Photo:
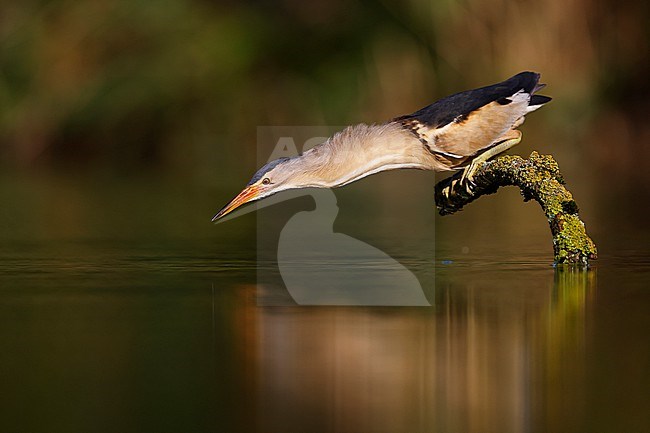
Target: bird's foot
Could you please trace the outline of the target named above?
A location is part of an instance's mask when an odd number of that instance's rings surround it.
[[[474,189],[476,185],[474,181],[474,175],[478,172],[480,165],[485,161],[481,158],[475,158],[470,164],[469,166],[465,167],[459,180],[458,181],[464,188],[467,192],[471,194]]]
[[[474,191],[477,185],[474,181],[474,175],[479,171],[480,163],[473,163],[463,169],[461,177],[452,179],[448,187],[444,188],[442,194],[446,200],[451,200],[453,195],[463,192],[468,195],[474,195]]]
[[[500,140],[494,145],[484,152],[473,159],[469,165],[465,167],[460,179],[458,181],[468,194],[472,194],[476,186],[474,180],[474,176],[479,170],[484,162],[486,162],[491,158],[506,151],[520,142],[522,135],[520,131],[516,130],[510,130],[506,135],[502,136]]]

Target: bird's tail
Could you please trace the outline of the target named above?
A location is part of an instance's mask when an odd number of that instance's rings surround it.
[[[539,83],[540,75],[541,74],[533,72],[527,71],[526,72],[522,72],[512,77],[508,81],[514,82],[516,87],[523,90],[527,93],[531,95],[526,113],[534,111],[553,99],[551,97],[534,94],[545,87],[546,85],[542,83]]]
[[[543,105],[547,103],[552,100],[552,98],[547,96],[539,95],[532,95],[530,99],[528,108],[527,112],[530,112],[535,110],[539,108]]]

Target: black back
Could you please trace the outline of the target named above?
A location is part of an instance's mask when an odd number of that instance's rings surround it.
[[[522,72],[504,81],[496,84],[454,94],[439,100],[411,114],[396,118],[394,121],[415,120],[434,128],[438,128],[448,124],[456,119],[465,117],[475,110],[492,102],[497,102],[504,105],[511,101],[506,99],[522,89],[531,95],[536,90],[540,75],[533,72]]]

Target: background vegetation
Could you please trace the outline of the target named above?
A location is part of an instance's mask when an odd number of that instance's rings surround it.
[[[231,196],[256,167],[256,129],[258,125],[334,125],[378,121],[409,112],[451,92],[494,82],[526,69],[540,71],[554,101],[525,126],[523,155],[534,149],[555,154],[574,187],[589,200],[596,198],[602,172],[622,187],[610,195],[632,188],[637,196],[649,197],[650,171],[640,168],[650,157],[650,127],[647,121],[650,89],[648,2],[641,0],[618,2],[603,0],[476,0],[454,1],[329,0],[237,1],[175,0],[156,1],[106,0],[4,1],[0,6],[0,175],[16,201],[29,194],[19,188],[45,173],[76,175],[75,183],[98,176],[106,178],[146,174],[192,188],[213,188],[212,209]],[[52,180],[40,178],[41,196],[53,193],[43,190]]]

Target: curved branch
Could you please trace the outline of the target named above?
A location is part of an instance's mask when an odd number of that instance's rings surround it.
[[[505,155],[486,162],[477,171],[473,179],[474,185],[469,189],[467,182],[460,182],[462,172],[441,181],[435,185],[435,199],[440,215],[453,214],[481,196],[494,193],[502,186],[514,185],[520,188],[524,201],[535,200],[539,203],[548,219],[553,238],[554,252],[554,260],[556,264],[577,264],[587,266],[589,261],[597,259],[597,248],[585,230],[585,226],[578,216],[578,207],[571,194],[564,186],[564,182],[557,163],[552,156],[533,152],[527,160],[517,156]]]

